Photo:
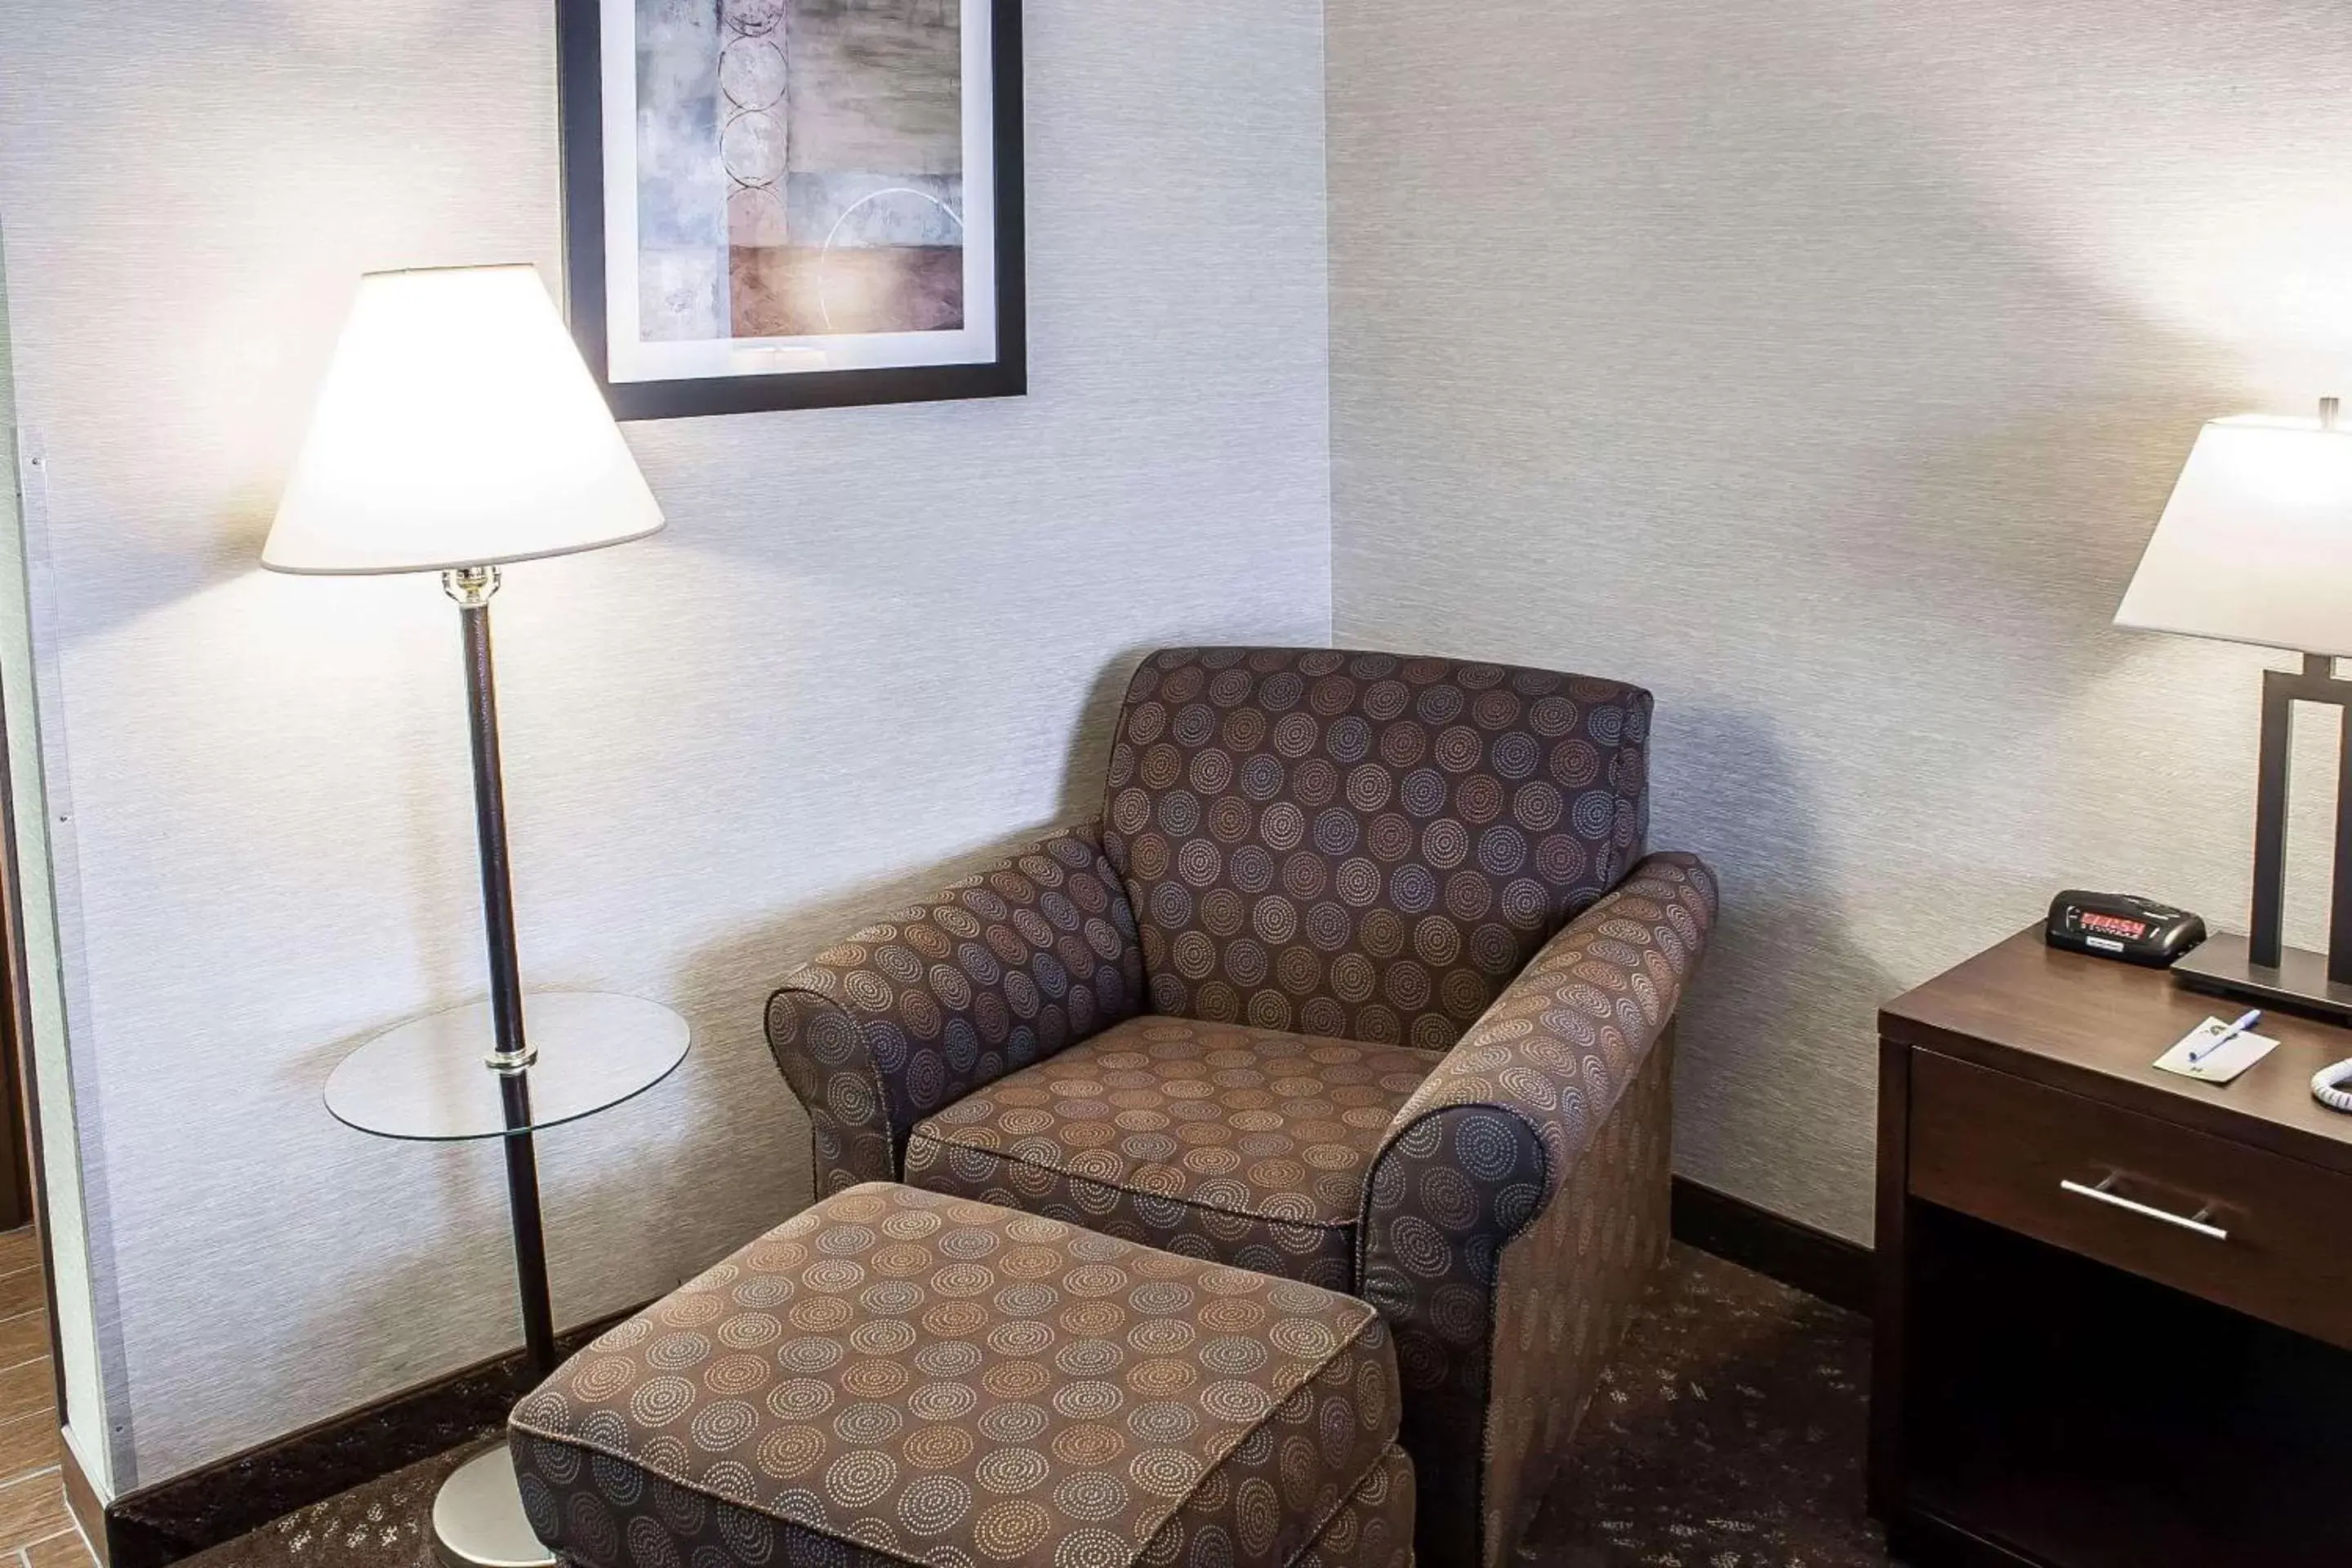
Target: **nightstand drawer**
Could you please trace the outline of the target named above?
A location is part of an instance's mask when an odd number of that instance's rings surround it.
[[[2342,1347],[2352,1344],[2352,1178],[1925,1050],[1912,1056],[1908,1191],[1924,1198]]]

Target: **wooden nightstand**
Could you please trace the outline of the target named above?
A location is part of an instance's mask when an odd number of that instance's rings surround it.
[[[2352,1054],[2352,1031],[2272,1013],[2259,1026],[2281,1048],[2231,1087],[2211,1087],[2156,1071],[2149,1063],[2206,1016],[2236,1016],[2238,1005],[2179,988],[2166,973],[2047,949],[2035,927],[1979,955],[1882,1009],[1872,1503],[1897,1553],[1915,1564],[2042,1564],[2053,1568],[2340,1568],[2352,1562],[2352,1120],[2315,1103],[2306,1089],[2314,1071]]]

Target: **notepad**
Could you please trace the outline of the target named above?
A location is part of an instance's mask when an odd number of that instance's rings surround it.
[[[2252,1033],[2242,1033],[2192,1064],[2189,1056],[2225,1034],[2230,1026],[2227,1020],[2210,1016],[2179,1041],[2153,1064],[2158,1068],[2206,1082],[2228,1083],[2261,1061],[2279,1044],[2276,1039]]]

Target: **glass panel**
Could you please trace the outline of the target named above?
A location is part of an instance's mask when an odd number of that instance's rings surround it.
[[[486,1002],[412,1020],[362,1045],[334,1069],[325,1089],[327,1107],[338,1119],[362,1131],[391,1138],[446,1141],[501,1137],[507,1133],[499,1076],[485,1061],[495,1047],[489,1009]],[[671,1072],[687,1053],[689,1033],[686,1021],[668,1007],[636,997],[598,993],[548,992],[528,994],[523,1005],[526,1037],[538,1055],[522,1075],[529,1096],[528,1129],[547,1128],[609,1108],[644,1091]]]

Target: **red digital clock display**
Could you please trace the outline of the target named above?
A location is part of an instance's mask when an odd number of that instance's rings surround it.
[[[2146,922],[2103,912],[2084,910],[2080,917],[2082,926],[2089,931],[2127,941],[2137,941],[2146,936],[2150,929]]]

